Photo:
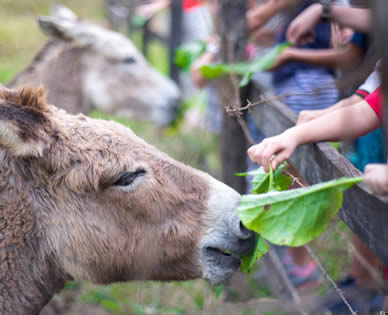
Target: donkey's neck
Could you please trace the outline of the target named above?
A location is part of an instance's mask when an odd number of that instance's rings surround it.
[[[45,235],[40,225],[43,220],[28,201],[28,190],[25,185],[18,183],[18,178],[3,175],[9,173],[9,159],[0,158],[3,166],[0,178],[0,314],[11,314],[15,315],[30,314],[38,314],[46,303],[50,300],[53,295],[64,286],[64,276],[49,253]]]
[[[31,63],[26,68],[16,75],[14,79],[9,82],[8,86],[11,88],[17,88],[25,86],[30,86],[37,87],[42,83],[48,92],[48,102],[75,114],[81,112],[87,115],[92,108],[83,94],[82,83],[84,66],[82,60],[85,50],[81,48],[75,47],[70,43],[63,42],[58,40],[52,40],[47,42],[41,50],[36,55]]]
[[[29,261],[24,261],[23,267],[18,264],[18,269],[12,271],[5,281],[1,280],[0,287],[0,314],[25,315],[25,314],[34,315],[38,315],[46,304],[48,303],[54,294],[63,288],[65,281],[56,275],[52,266],[40,263],[39,266],[34,264],[34,260]],[[0,262],[0,268],[11,268],[13,261],[8,260]],[[38,270],[44,268],[44,270]]]

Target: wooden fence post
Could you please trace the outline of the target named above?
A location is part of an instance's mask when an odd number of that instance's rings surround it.
[[[222,43],[222,56],[224,62],[233,62],[245,60],[246,56],[247,28],[246,20],[247,0],[222,0],[220,3],[219,14],[217,24],[221,35]],[[221,138],[222,179],[224,183],[232,187],[240,193],[245,193],[245,178],[235,176],[235,173],[244,171],[247,167],[246,158],[247,140],[236,118],[227,115],[224,110]],[[232,77],[229,77],[224,80],[219,88],[223,105],[241,105],[240,93]],[[245,103],[246,98],[241,97]]]
[[[378,40],[376,40],[379,56],[381,57],[380,71],[380,75],[382,80],[382,84],[384,95],[385,104],[384,117],[384,128],[385,146],[387,157],[388,155],[388,108],[387,104],[388,90],[388,48],[385,39],[388,39],[388,35],[387,31],[388,24],[386,19],[386,15],[388,12],[388,2],[385,0],[375,0],[374,3],[373,14],[374,16],[373,20],[374,26],[374,38]]]
[[[145,57],[148,58],[148,50],[150,41],[152,36],[150,28],[150,20],[149,20],[144,24],[143,29],[143,33],[142,38],[143,36],[142,43],[142,52]]]
[[[179,85],[179,68],[175,65],[174,61],[174,57],[176,49],[178,48],[181,43],[182,37],[182,0],[172,0],[171,3],[170,29],[169,48],[169,69],[170,77]]]

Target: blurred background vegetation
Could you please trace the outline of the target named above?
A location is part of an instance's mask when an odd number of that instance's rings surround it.
[[[236,310],[224,303],[225,290],[223,286],[212,288],[203,280],[175,283],[137,282],[106,286],[96,286],[86,282],[69,282],[60,294],[56,296],[42,314],[91,314],[95,315],[110,314],[250,314],[274,313],[263,307],[251,306],[245,303],[239,303]],[[49,0],[0,0],[0,83],[5,84],[30,62],[35,54],[42,46],[46,39],[36,25],[35,18],[40,15],[47,15],[53,2]],[[107,119],[114,119],[130,127],[141,137],[177,159],[219,177],[220,165],[218,154],[218,137],[202,130],[181,127],[177,130],[160,131],[148,123],[127,120],[116,117],[109,117],[99,112],[94,112],[91,116]],[[333,277],[338,279],[344,272],[344,266],[348,264],[347,252],[340,247],[341,241],[335,233],[329,231],[313,244],[319,251],[319,255]],[[62,0],[61,3],[69,7],[80,16],[90,21],[103,25],[107,24],[104,14],[102,0]],[[167,74],[168,64],[168,55],[166,50],[160,43],[151,43],[148,56],[151,63],[163,73]],[[270,297],[271,292],[251,275],[247,277],[246,287],[251,298]],[[133,40],[139,46],[142,38],[139,33],[135,33]],[[228,295],[238,299],[239,292],[228,291]],[[341,230],[346,232],[346,226],[339,224]],[[321,294],[327,289],[322,285]],[[337,257],[344,257],[340,261]]]

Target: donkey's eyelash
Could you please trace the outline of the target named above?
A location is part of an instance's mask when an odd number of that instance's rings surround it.
[[[122,173],[119,177],[112,185],[113,186],[127,186],[133,183],[137,178],[145,175],[146,173],[147,172],[143,169],[139,169],[133,172],[126,172]]]
[[[133,57],[127,57],[123,59],[122,58],[121,63],[128,64],[134,64],[136,63],[136,59]]]

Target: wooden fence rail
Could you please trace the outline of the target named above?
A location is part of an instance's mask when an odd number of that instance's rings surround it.
[[[355,234],[380,258],[382,262],[388,265],[388,202],[369,193],[365,184],[362,183],[352,188],[344,193],[343,205],[339,215]],[[352,164],[333,147],[328,143],[317,143],[319,144],[304,145],[298,148],[290,159],[294,166],[309,184],[313,184],[345,176],[353,177],[362,175]],[[275,100],[268,103],[259,105],[254,107],[253,112],[255,121],[266,137],[276,135],[295,124],[297,115],[280,102]],[[252,90],[250,100],[253,101],[259,99],[261,93],[259,87],[255,86]],[[344,118],[344,125],[346,122],[346,118]]]

